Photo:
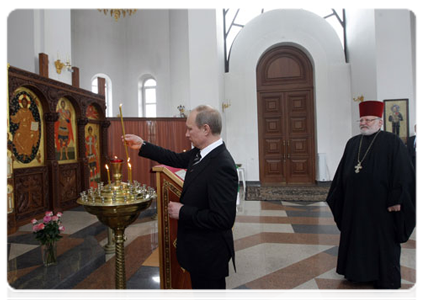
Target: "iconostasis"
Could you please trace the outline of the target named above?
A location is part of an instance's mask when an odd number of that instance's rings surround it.
[[[8,223],[8,233],[13,232],[20,226],[27,224],[34,218],[42,216],[47,210],[62,211],[77,206],[76,201],[82,191],[94,187],[101,181],[103,170],[99,167],[107,161],[107,130],[111,123],[105,119],[105,101],[103,96],[29,72],[9,66],[8,71],[7,174],[8,185],[7,189]]]

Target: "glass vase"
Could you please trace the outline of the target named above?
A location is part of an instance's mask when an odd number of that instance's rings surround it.
[[[56,265],[57,263],[57,243],[55,242],[51,242],[53,243],[49,243],[41,245],[42,257],[43,264],[47,267],[47,266]]]

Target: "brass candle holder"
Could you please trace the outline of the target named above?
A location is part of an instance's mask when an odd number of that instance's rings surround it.
[[[147,209],[151,204],[152,200],[158,196],[153,188],[142,185],[138,182],[128,183],[122,182],[122,161],[111,161],[111,166],[114,182],[105,185],[102,181],[97,189],[91,188],[87,191],[83,191],[80,198],[77,199],[77,203],[83,205],[85,209],[88,213],[96,215],[100,222],[111,228],[114,232],[115,240],[116,263],[115,264],[115,285],[116,289],[126,289],[126,284],[124,246],[125,237],[124,233],[125,229],[137,219],[141,211]]]
[[[113,177],[115,184],[115,186],[119,186],[121,184],[122,180],[122,165],[123,161],[121,160],[112,160],[111,162],[111,166]]]

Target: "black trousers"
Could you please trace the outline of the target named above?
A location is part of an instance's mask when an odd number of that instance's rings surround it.
[[[191,278],[192,289],[226,289],[226,286],[225,277],[218,279],[213,279],[201,277],[196,276],[192,274],[190,274]]]

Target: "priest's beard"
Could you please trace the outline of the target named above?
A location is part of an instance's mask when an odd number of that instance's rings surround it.
[[[372,125],[368,125],[366,124],[360,125],[360,128],[361,134],[366,135],[371,135],[377,132],[381,127],[379,123],[380,122],[373,122],[373,124]]]

